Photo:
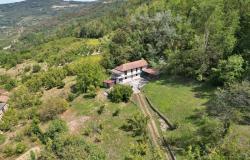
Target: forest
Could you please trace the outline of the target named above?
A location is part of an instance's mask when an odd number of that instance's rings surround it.
[[[31,151],[29,159],[80,159],[99,160],[104,159],[147,160],[163,159],[163,150],[153,149],[146,128],[149,120],[138,113],[139,109],[134,106],[131,89],[120,85],[115,86],[108,96],[109,100],[103,100],[100,93],[104,90],[102,82],[110,76],[109,70],[124,63],[142,59],[148,60],[150,66],[160,70],[160,77],[145,86],[143,91],[152,101],[164,115],[174,122],[175,130],[162,131],[162,135],[166,138],[177,158],[192,160],[233,160],[249,159],[250,155],[250,61],[250,0],[127,0],[96,4],[96,8],[89,13],[70,16],[72,13],[62,15],[61,19],[68,19],[64,23],[60,22],[54,25],[28,30],[21,35],[18,41],[7,50],[0,50],[0,87],[10,92],[9,108],[0,122],[0,158],[13,159],[28,151],[35,146],[40,146],[41,151],[39,155]],[[70,117],[67,112],[73,115],[84,116],[92,118],[93,122],[87,121],[85,126],[71,136],[71,129],[68,125]],[[112,130],[115,138],[123,147],[119,148],[116,143],[112,141]],[[110,150],[114,150],[114,154],[110,154]]]

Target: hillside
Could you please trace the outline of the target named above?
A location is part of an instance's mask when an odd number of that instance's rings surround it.
[[[99,9],[105,8],[105,5],[103,1],[93,2],[77,2],[71,1],[67,2],[62,0],[42,0],[44,1],[36,0],[28,0],[23,2],[7,4],[0,5],[0,37],[1,35],[0,43],[0,47],[7,47],[12,43],[17,41],[20,36],[28,32],[36,32],[40,31],[47,32],[47,34],[52,34],[54,29],[59,25],[64,25],[68,24],[73,23],[75,19],[80,18],[84,18],[82,17],[92,15],[96,12],[99,12]]]
[[[167,158],[173,159],[169,156],[172,152],[178,160],[214,160],[249,159],[250,155],[249,145],[250,103],[249,99],[250,93],[250,70],[249,66],[250,56],[249,40],[250,4],[248,0],[237,1],[231,0],[184,0],[180,1],[172,0],[130,0],[126,1],[114,0],[106,0],[88,3],[72,2],[64,2],[60,0],[27,0],[29,1],[7,5],[0,5],[1,16],[0,25],[4,26],[1,33],[0,47],[11,46],[0,51],[0,91],[7,94],[9,107],[0,121],[0,159],[10,160],[27,156],[31,159],[49,160],[53,159],[126,160],[162,160]],[[128,72],[132,74],[133,70],[140,71],[139,77],[146,77],[145,85],[138,84],[132,79],[131,83],[137,92],[133,94],[133,90],[129,85],[117,84],[110,89],[104,87],[103,82],[119,74],[124,74],[126,81],[130,79]],[[114,73],[113,68],[128,62],[136,61],[144,59],[150,68],[158,73],[155,77],[147,76],[143,69],[139,67]],[[168,123],[161,117],[166,117]]]

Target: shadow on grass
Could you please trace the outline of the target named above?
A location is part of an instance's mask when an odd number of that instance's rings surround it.
[[[198,98],[206,98],[210,99],[213,92],[213,91],[217,88],[206,82],[199,82],[193,79],[179,76],[167,75],[163,75],[158,79],[157,79],[150,81],[156,83],[163,85],[167,85],[175,87],[192,87],[192,89],[191,91],[195,93],[195,97]]]
[[[194,110],[194,114],[186,118],[187,120],[191,120],[189,121],[197,126],[202,125],[203,121],[202,119],[208,115],[207,109],[209,106],[211,102],[213,94],[216,89],[216,87],[215,87],[210,84],[206,82],[199,82],[193,79],[179,76],[167,75],[163,75],[158,79],[153,80],[150,82],[162,85],[165,85],[177,88],[185,87],[189,87],[191,92],[194,94],[195,98],[206,99],[208,100],[202,104],[200,104],[206,107],[206,109],[204,110],[200,110],[198,109]]]

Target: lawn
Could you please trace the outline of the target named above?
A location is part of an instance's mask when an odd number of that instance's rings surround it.
[[[168,77],[156,81],[152,81],[143,88],[143,90],[148,97],[157,108],[164,114],[174,123],[179,123],[177,124],[181,126],[185,124],[190,122],[189,117],[194,115],[194,113],[205,108],[205,106],[208,101],[211,94],[213,90],[211,87],[197,83],[187,79]]]
[[[145,86],[143,90],[145,94],[159,110],[162,113],[170,120],[170,122],[178,126],[177,130],[171,131],[167,131],[163,133],[169,139],[186,139],[186,137],[192,137],[194,133],[199,126],[196,120],[192,118],[200,111],[204,110],[209,99],[214,90],[214,88],[210,86],[192,81],[192,80],[175,77],[170,77],[164,76],[158,80],[152,81]]]

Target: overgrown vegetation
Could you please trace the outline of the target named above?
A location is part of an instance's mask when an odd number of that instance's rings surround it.
[[[130,87],[132,86],[124,85],[115,85],[109,93],[108,97],[109,97],[112,102],[117,102],[115,103],[124,102],[128,102],[133,92],[132,88]]]
[[[24,33],[20,32],[18,40],[7,50],[0,50],[0,87],[10,91],[9,109],[5,113],[0,123],[0,130],[4,132],[4,136],[0,135],[0,144],[6,142],[0,154],[9,159],[17,157],[35,145],[42,146],[43,150],[40,159],[82,159],[82,157],[89,159],[162,159],[161,151],[152,149],[147,136],[147,118],[141,116],[129,102],[132,91],[130,87],[117,84],[110,92],[108,96],[113,103],[106,101],[104,96],[99,94],[102,90],[102,81],[108,78],[107,71],[122,63],[144,58],[154,67],[160,68],[162,74],[160,79],[145,86],[145,93],[160,111],[174,123],[177,129],[173,131],[165,131],[164,135],[180,159],[246,159],[250,156],[249,145],[249,83],[250,77],[249,60],[249,23],[250,19],[249,10],[249,1],[221,0],[184,0],[180,1],[172,0],[129,0],[110,3],[95,2],[85,7],[93,6],[87,15],[76,8],[79,13],[72,12],[68,7],[70,15],[64,14],[59,18],[54,18],[54,24],[49,21],[40,27],[26,29]],[[84,132],[85,138],[81,135],[69,136],[70,129],[66,124],[76,122],[70,119],[66,122],[60,119],[65,111],[70,112],[72,108],[68,106],[73,106],[73,110],[82,115],[94,117],[88,124]],[[53,2],[43,1],[40,6],[48,5],[50,9],[45,8],[50,15]],[[7,133],[14,133],[14,138],[10,140]],[[131,107],[123,108],[119,102],[128,102],[122,104]],[[45,96],[48,92],[52,92],[48,100]],[[68,77],[72,77],[72,82],[65,81]],[[54,92],[59,92],[59,97],[55,97]],[[123,124],[127,130],[121,130]],[[6,23],[11,22],[5,20],[0,23]],[[10,34],[13,39],[17,36]],[[177,74],[179,78],[172,78]],[[130,116],[133,112],[137,116]],[[108,155],[111,151],[116,153]],[[55,11],[56,16],[60,11]]]

